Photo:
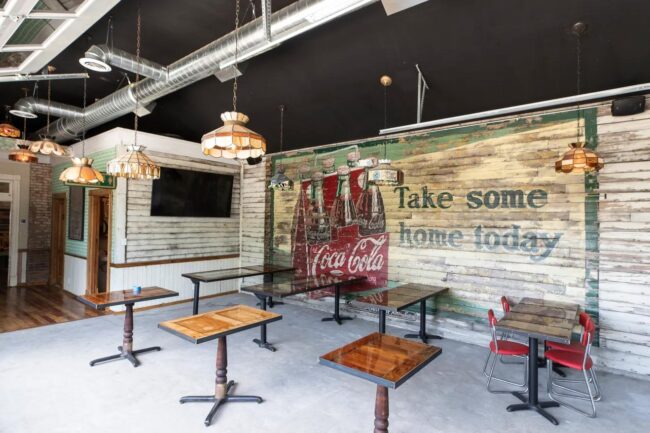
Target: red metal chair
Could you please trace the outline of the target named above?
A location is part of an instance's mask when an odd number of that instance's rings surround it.
[[[595,401],[600,400],[601,396],[596,376],[593,367],[593,362],[590,356],[590,352],[595,332],[595,325],[590,318],[586,323],[580,343],[583,348],[582,352],[554,349],[545,352],[545,356],[547,360],[547,367],[548,379],[547,386],[549,398],[569,408],[589,417],[596,417],[596,412]],[[584,382],[581,380],[553,379],[552,368],[554,362],[567,368],[582,372],[587,390],[586,392],[581,391],[560,385],[559,382]],[[591,406],[591,411],[582,409],[559,397],[571,398],[590,401]],[[563,391],[555,391],[556,388]]]
[[[500,300],[502,308],[504,313],[506,313],[510,312],[510,304],[508,300],[505,296],[502,296]]]
[[[528,363],[524,362],[525,367],[524,376],[524,383],[518,383],[510,381],[505,379],[494,377],[494,371],[497,359],[503,359],[504,356],[509,357],[516,357],[528,359],[528,346],[523,344],[497,337],[497,332],[495,327],[497,320],[492,309],[488,310],[488,318],[492,339],[489,346],[490,351],[486,360],[483,370],[484,375],[488,378],[487,385],[487,390],[492,393],[509,393],[512,391],[497,391],[490,388],[492,380],[506,383],[515,386],[524,388],[525,393],[527,390],[527,375]],[[486,372],[487,366],[491,358],[492,360],[489,373]]]
[[[577,353],[584,353],[585,347],[582,343],[582,339],[584,335],[584,330],[587,326],[589,322],[593,322],[591,318],[586,312],[581,312],[579,316],[579,322],[582,327],[582,331],[581,335],[580,340],[573,340],[570,344],[566,344],[555,342],[550,341],[546,342],[546,346],[547,350],[552,350],[556,349],[561,350]]]

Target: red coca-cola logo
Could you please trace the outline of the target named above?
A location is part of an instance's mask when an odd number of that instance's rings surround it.
[[[350,274],[363,274],[384,271],[387,255],[387,235],[385,235],[367,237],[356,240],[356,244],[347,243],[343,245],[336,243],[329,243],[312,247],[311,275],[317,275],[334,271]]]

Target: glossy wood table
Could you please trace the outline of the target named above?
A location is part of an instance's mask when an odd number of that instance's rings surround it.
[[[225,403],[234,402],[263,402],[262,398],[258,396],[238,396],[229,394],[236,382],[227,380],[227,342],[226,337],[231,334],[271,323],[282,319],[281,315],[242,305],[234,306],[197,315],[172,320],[160,323],[159,328],[163,329],[188,341],[198,344],[217,339],[218,341],[216,361],[216,385],[214,394],[205,396],[185,396],[180,399],[180,403],[205,402],[214,403],[205,420],[204,425],[209,426],[218,408]]]
[[[441,348],[381,333],[373,333],[324,355],[318,359],[321,364],[370,381],[377,384],[374,429],[374,433],[387,433],[389,409],[388,388],[396,389],[442,353]]]
[[[508,406],[506,411],[534,410],[555,425],[559,424],[556,418],[544,409],[560,406],[556,401],[539,401],[538,394],[538,340],[552,341],[569,344],[571,339],[573,329],[578,322],[579,308],[577,304],[566,303],[532,298],[524,298],[499,320],[496,325],[496,330],[502,332],[509,332],[528,337],[529,343],[528,392],[527,396],[519,392],[511,393],[523,403]]]
[[[222,281],[262,275],[267,276],[272,282],[274,273],[287,272],[291,272],[296,268],[285,266],[281,266],[270,264],[262,264],[236,268],[230,268],[203,272],[182,274],[182,276],[191,280],[194,286],[193,309],[193,315],[198,314],[198,309],[200,286],[201,283],[205,283]],[[273,306],[271,301],[270,306]]]
[[[158,287],[147,287],[141,289],[141,293],[137,295],[131,290],[106,292],[104,293],[91,294],[78,297],[81,302],[97,309],[101,309],[113,306],[124,305],[126,309],[125,314],[123,340],[122,346],[118,346],[118,354],[100,358],[90,361],[90,366],[94,366],[98,363],[119,359],[127,359],[136,367],[140,365],[136,355],[152,351],[160,351],[161,347],[157,346],[136,350],[132,350],[133,344],[133,307],[136,302],[140,302],[176,296],[178,296],[177,292]]]
[[[387,311],[399,312],[419,303],[420,315],[420,325],[418,334],[405,334],[405,338],[420,338],[424,344],[428,343],[428,339],[441,339],[441,336],[426,333],[426,303],[427,299],[434,297],[448,290],[448,288],[415,283],[398,283],[395,287],[356,299],[352,302],[379,309],[379,333],[385,333]]]
[[[291,296],[334,287],[334,313],[331,317],[323,318],[322,321],[334,321],[340,325],[345,320],[350,320],[353,318],[340,315],[340,301],[341,287],[349,284],[353,284],[365,281],[368,277],[342,274],[343,275],[321,275],[313,277],[301,278],[294,278],[281,282],[270,282],[241,288],[241,290],[256,295],[261,301],[261,308],[266,311],[267,300],[274,297],[283,298]],[[261,326],[261,331],[260,338],[252,340],[259,346],[272,351],[277,349],[267,341],[267,331],[265,326]]]

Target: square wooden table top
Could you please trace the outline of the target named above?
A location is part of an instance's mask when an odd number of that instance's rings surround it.
[[[189,341],[198,344],[269,323],[283,319],[282,315],[243,305],[236,305],[231,307],[159,323],[158,327]]]
[[[531,298],[525,298],[512,307],[510,312],[497,322],[496,329],[500,331],[512,331],[518,334],[536,338],[564,343],[570,343],[573,330],[578,320],[579,308],[577,304]]]
[[[367,280],[367,276],[358,276],[344,274],[340,275],[321,275],[312,277],[293,279],[287,281],[271,282],[240,288],[242,291],[264,296],[280,297],[280,298],[332,287],[338,284],[343,285],[356,283]]]
[[[141,289],[141,293],[138,295],[134,294],[133,290],[113,291],[79,296],[78,299],[83,303],[97,309],[120,305],[152,300],[169,297],[178,296],[178,292],[158,287],[146,287]]]
[[[193,280],[204,282],[212,282],[255,276],[276,273],[293,271],[295,268],[289,266],[285,266],[270,264],[263,264],[234,268],[230,268],[203,272],[182,274],[182,276]]]
[[[395,287],[365,296],[354,299],[353,302],[385,310],[394,311],[400,311],[429,298],[435,296],[448,290],[448,288],[415,283],[400,283]]]
[[[402,338],[376,332],[319,357],[321,364],[340,370],[352,375],[360,377],[380,385],[392,388],[397,388],[443,352],[441,348]]]

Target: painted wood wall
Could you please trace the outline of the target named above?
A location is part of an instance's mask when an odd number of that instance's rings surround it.
[[[126,262],[132,262],[233,254],[239,253],[240,170],[237,166],[227,165],[216,162],[150,151],[148,153],[153,160],[162,166],[187,170],[229,174],[234,175],[231,218],[155,217],[150,215],[152,180],[132,180],[128,181],[126,228]],[[206,191],[205,194],[210,195],[218,192]]]
[[[389,252],[389,278],[449,285],[451,293],[440,302],[433,322],[447,337],[482,344],[486,333],[484,317],[487,308],[498,308],[498,297],[506,295],[516,300],[526,295],[578,302],[599,320],[601,347],[594,350],[599,366],[650,375],[650,255],[650,238],[647,234],[650,216],[650,113],[614,119],[605,106],[587,111],[582,131],[607,161],[606,168],[596,177],[556,175],[552,164],[575,138],[575,114],[554,114],[492,122],[488,124],[405,135],[390,141],[388,155],[405,173],[407,194],[420,192],[425,184],[430,192],[450,191],[454,194],[453,206],[446,210],[399,207],[399,192],[386,188],[381,189],[386,208],[387,230],[391,236]],[[561,233],[560,240],[547,257],[541,260],[531,260],[530,255],[476,243],[472,233],[479,224],[485,230],[503,233],[516,225],[524,232]],[[266,215],[268,249],[266,259],[289,264],[292,215],[296,198],[296,192],[276,192],[266,201],[271,213]],[[467,210],[467,194],[474,190],[486,191],[502,189],[544,189],[548,194],[548,203],[538,209]],[[432,248],[399,240],[403,228],[419,229],[460,230],[464,236],[459,249],[443,245]],[[313,162],[314,153],[296,152],[281,158],[289,176],[297,180],[297,168],[306,162]],[[382,154],[381,142],[376,139],[358,142],[363,157]],[[337,165],[344,164],[346,149],[336,154]],[[332,151],[332,147],[315,150],[316,156]],[[256,172],[255,184],[264,189]],[[269,165],[269,172],[280,159],[276,158]],[[253,172],[245,171],[245,184]]]

